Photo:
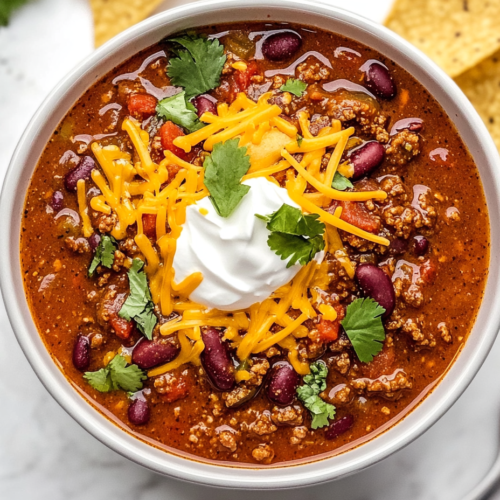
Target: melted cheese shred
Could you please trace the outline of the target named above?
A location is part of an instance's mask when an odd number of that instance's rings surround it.
[[[132,163],[130,154],[122,151],[116,146],[103,146],[93,142],[92,150],[102,170],[92,170],[92,179],[103,193],[90,199],[92,210],[117,218],[112,234],[117,239],[125,239],[129,225],[137,224],[136,244],[145,258],[145,269],[154,303],[159,306],[164,317],[176,312],[180,316],[160,326],[161,336],[177,334],[181,348],[178,357],[172,361],[149,371],[148,376],[155,377],[189,363],[200,365],[200,355],[204,348],[200,327],[209,326],[225,329],[224,338],[236,348],[238,358],[242,361],[277,344],[288,351],[288,357],[295,370],[302,375],[309,373],[309,364],[299,356],[297,339],[308,337],[309,331],[302,323],[317,316],[314,306],[320,290],[327,290],[330,282],[327,263],[312,262],[302,267],[293,280],[273,293],[270,298],[251,306],[248,310],[231,312],[211,310],[188,299],[204,278],[201,273],[193,273],[180,283],[176,283],[172,265],[178,239],[186,219],[186,207],[210,194],[203,183],[204,169],[183,160],[170,151],[164,151],[165,158],[157,165],[149,154],[149,136],[133,118],[127,118],[122,125],[136,150],[139,162]],[[240,144],[248,147],[251,166],[243,180],[264,176],[271,182],[278,183],[272,175],[287,170],[286,186],[291,198],[307,212],[318,214],[326,226],[325,236],[326,249],[338,259],[350,277],[354,276],[354,268],[345,250],[337,228],[379,244],[388,245],[388,240],[362,230],[341,220],[341,207],[333,215],[319,208],[330,205],[330,200],[357,201],[387,198],[385,191],[345,192],[331,188],[335,172],[347,173],[346,166],[339,164],[345,149],[352,141],[353,127],[342,130],[340,121],[334,120],[314,137],[311,132],[308,112],[301,112],[298,117],[302,138],[298,139],[298,128],[280,116],[281,108],[268,102],[272,94],[266,92],[256,103],[241,92],[232,104],[219,103],[216,114],[204,113],[200,119],[208,125],[199,130],[174,140],[174,145],[188,152],[202,141],[205,151],[212,151],[215,145],[233,138],[240,138]],[[84,180],[77,184],[79,210],[83,223],[84,236],[90,235],[92,230],[88,213]],[[155,216],[156,246],[144,232],[143,216]],[[320,303],[317,310],[332,321],[338,313],[332,308]],[[326,169],[322,171],[321,166],[328,148],[333,148]],[[172,179],[169,174],[169,165],[175,165],[179,170]],[[291,307],[301,312],[295,319],[287,314]],[[244,380],[248,372],[240,369],[237,379]],[[318,192],[304,193],[307,184],[311,185]],[[274,324],[282,328],[276,334],[269,331]],[[296,152],[304,155],[299,163],[293,156]]]

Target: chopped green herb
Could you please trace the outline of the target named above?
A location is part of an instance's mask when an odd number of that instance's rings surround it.
[[[0,3],[0,26],[7,26],[11,15],[13,11],[20,7],[28,2],[28,0],[2,0]]]
[[[317,220],[319,216],[315,214],[303,215],[299,209],[286,204],[283,204],[278,211],[266,216],[256,214],[256,217],[263,220],[267,223],[266,227],[271,233],[268,239],[268,246],[283,260],[290,258],[287,264],[287,268],[297,263],[304,265],[311,261],[318,252],[324,249],[325,245],[323,237],[325,229],[325,225],[321,222]]]
[[[250,167],[250,159],[247,154],[247,147],[239,147],[239,138],[220,143],[216,143],[211,155],[205,159],[204,164],[205,172],[204,179],[204,183],[210,194],[210,199],[218,214],[222,217],[228,217],[234,210],[246,193],[249,191],[250,187],[241,184],[241,178],[246,174]]]
[[[301,97],[303,93],[307,88],[307,84],[299,79],[289,78],[284,85],[281,86],[279,90],[283,92],[289,92],[297,96],[297,97]]]
[[[304,385],[297,387],[297,395],[299,399],[311,413],[312,417],[311,428],[316,429],[329,425],[328,419],[333,419],[335,415],[335,406],[325,402],[319,395],[323,391],[326,389],[326,380],[328,373],[328,369],[322,360],[310,364],[311,373],[303,377]]]
[[[379,305],[376,301],[370,298],[361,298],[355,300],[347,306],[345,318],[340,322],[347,334],[360,361],[367,363],[372,361],[374,356],[382,350],[385,337],[385,332],[381,316],[385,313],[385,309]]]
[[[125,302],[119,312],[119,316],[129,321],[133,319],[136,323],[138,329],[150,340],[152,339],[152,332],[156,324],[157,319],[153,312],[154,307],[147,281],[146,275],[142,270],[144,263],[141,259],[134,259],[132,266],[128,272],[129,283],[130,287],[130,294]]]
[[[303,137],[299,134],[297,134],[297,143],[299,147],[301,147],[303,139]]]
[[[167,73],[170,78],[173,85],[183,87],[186,93],[186,97],[188,100],[193,97],[204,93],[219,86],[220,82],[220,78],[226,59],[224,52],[224,48],[217,39],[211,40],[197,36],[187,35],[181,36],[168,40],[183,47],[182,48],[173,50],[176,57],[171,58],[167,68]]]
[[[334,178],[332,182],[332,188],[342,191],[343,191],[348,188],[352,188],[354,187],[350,180],[348,178],[337,172],[336,172],[334,176]]]
[[[137,365],[133,364],[127,366],[126,360],[120,355],[116,355],[109,363],[106,367],[94,372],[85,372],[84,377],[91,386],[100,392],[108,392],[118,390],[123,390],[130,393],[134,393],[143,388],[143,381],[147,379],[146,375]]]
[[[158,102],[156,109],[157,114],[166,120],[168,120],[184,128],[189,132],[193,132],[205,126],[198,118],[195,107],[190,103],[186,101],[185,92],[183,91],[171,97],[166,98]]]
[[[88,272],[89,277],[92,277],[95,272],[96,268],[100,265],[108,268],[112,267],[114,260],[114,254],[117,249],[117,244],[116,240],[112,237],[107,235],[103,235],[97,248],[93,259],[90,265]]]

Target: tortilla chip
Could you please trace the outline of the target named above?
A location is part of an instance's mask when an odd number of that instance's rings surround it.
[[[500,0],[396,0],[394,6],[385,23],[388,27],[422,50],[451,76],[456,77],[500,49]]]
[[[500,50],[493,55],[465,73],[454,79],[472,103],[485,123],[493,138],[500,152]]]
[[[90,0],[92,10],[94,19],[94,30],[95,46],[98,47],[119,33],[148,17],[163,0]]]

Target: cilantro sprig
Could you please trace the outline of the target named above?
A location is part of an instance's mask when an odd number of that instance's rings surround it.
[[[127,366],[127,363],[123,356],[117,354],[108,364],[106,367],[94,372],[85,372],[84,377],[92,387],[100,392],[109,392],[117,390],[122,390],[133,393],[143,388],[143,381],[147,379],[146,375],[137,365],[133,364]]]
[[[199,36],[185,35],[169,39],[169,41],[181,47],[181,48],[174,47],[173,51],[176,57],[171,58],[167,68],[167,74],[170,78],[173,85],[183,87],[186,93],[186,99],[189,100],[193,97],[204,93],[220,85],[220,78],[226,59],[224,52],[224,48],[217,39],[210,40]]]
[[[239,147],[239,138],[220,143],[216,143],[211,155],[205,159],[204,164],[205,173],[204,178],[204,183],[210,194],[210,199],[218,214],[222,217],[228,217],[234,210],[246,193],[249,191],[250,187],[241,184],[241,178],[246,174],[250,167],[250,159],[247,154],[247,147]]]
[[[293,94],[298,97],[302,96],[307,87],[306,83],[298,79],[293,78],[289,78],[284,85],[281,86],[279,90],[283,92],[289,92]]]
[[[166,98],[158,102],[156,109],[157,114],[161,117],[174,123],[184,128],[189,132],[193,132],[205,126],[199,119],[196,112],[196,108],[192,104],[186,100],[186,95],[185,90],[173,96]]]
[[[335,172],[335,174],[332,183],[332,188],[342,191],[343,191],[348,188],[352,188],[354,187],[350,180],[349,179],[338,172]]]
[[[385,309],[374,300],[370,298],[360,298],[355,300],[347,306],[345,318],[340,322],[350,340],[357,355],[360,361],[367,363],[371,362],[374,356],[378,354],[382,349],[385,338],[385,332],[381,316],[385,313]]]
[[[88,272],[89,277],[93,276],[97,267],[101,265],[108,268],[112,267],[114,260],[114,254],[117,249],[117,241],[112,237],[108,235],[103,235],[97,248],[93,259],[89,267]]]
[[[133,319],[136,323],[138,329],[150,340],[152,339],[152,333],[157,321],[157,319],[153,312],[154,308],[145,273],[141,271],[145,262],[139,259],[134,259],[132,266],[127,273],[129,278],[130,294],[117,315],[129,321]]]
[[[283,260],[288,259],[287,268],[297,263],[304,265],[311,261],[318,252],[324,249],[325,245],[323,237],[325,229],[325,225],[321,222],[317,220],[319,216],[315,214],[303,215],[300,209],[291,206],[287,204],[283,204],[276,212],[266,216],[256,214],[256,217],[263,220],[267,223],[266,227],[271,233],[268,239],[268,246]]]
[[[325,402],[319,395],[323,391],[326,389],[326,380],[328,373],[328,367],[321,361],[317,361],[310,365],[311,372],[303,378],[304,385],[298,387],[296,392],[299,399],[310,412],[312,417],[311,428],[316,429],[329,425],[328,419],[333,419],[335,415],[335,406]]]

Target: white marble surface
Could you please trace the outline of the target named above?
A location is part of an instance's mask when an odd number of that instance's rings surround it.
[[[250,499],[255,493],[211,490],[163,478],[137,466],[109,450],[79,427],[52,399],[35,376],[17,344],[0,302],[0,500],[107,500],[200,499],[208,494],[222,500],[237,497],[242,500]],[[259,493],[261,500],[281,500],[287,498],[362,500],[458,500],[487,472],[497,452],[500,426],[500,342],[497,342],[481,371],[461,399],[432,429],[405,449],[366,471],[337,482],[292,492]],[[0,28],[0,182],[3,177],[17,141],[31,116],[46,94],[70,68],[92,50],[91,16],[86,0],[35,0],[16,13],[9,28]],[[333,2],[377,20],[382,20],[391,0],[340,0]]]

